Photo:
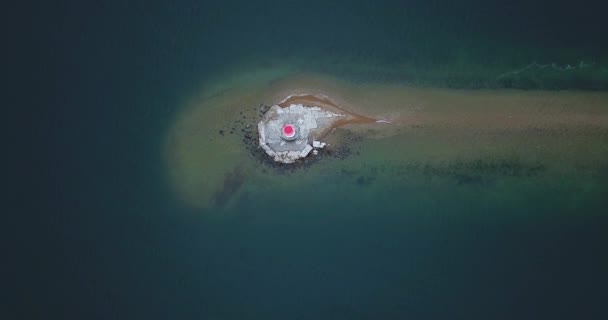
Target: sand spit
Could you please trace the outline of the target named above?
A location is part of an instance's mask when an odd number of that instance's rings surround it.
[[[366,124],[375,123],[377,120],[373,118],[359,114],[358,114],[338,105],[329,97],[325,95],[305,94],[292,94],[287,97],[277,104],[281,107],[286,108],[293,104],[301,104],[311,106],[317,106],[335,113],[344,114],[346,117],[335,123],[332,127],[335,128],[350,124]]]
[[[198,207],[229,205],[231,200],[249,186],[262,187],[269,184],[298,183],[271,170],[251,156],[244,142],[248,138],[257,139],[253,130],[260,118],[260,110],[275,104],[283,106],[295,103],[310,103],[351,114],[328,139],[331,144],[339,145],[344,138],[353,134],[364,137],[359,154],[348,161],[327,161],[310,168],[311,173],[383,162],[418,164],[446,168],[454,167],[449,163],[465,163],[482,159],[517,159],[518,163],[530,163],[550,170],[557,168],[605,167],[608,156],[608,94],[596,92],[553,91],[483,90],[456,90],[429,88],[414,88],[392,84],[352,83],[321,75],[300,74],[262,82],[240,83],[213,95],[202,93],[190,100],[173,121],[167,134],[164,147],[169,178],[176,195],[188,205]]]

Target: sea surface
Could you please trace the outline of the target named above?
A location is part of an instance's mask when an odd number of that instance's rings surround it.
[[[29,67],[9,66],[9,71],[32,74],[14,78],[17,83],[36,83],[13,94],[31,107],[26,126],[11,124],[11,141],[30,161],[20,162],[11,173],[17,205],[8,227],[9,293],[2,299],[7,319],[607,319],[608,281],[608,129],[607,125],[608,55],[606,8],[596,2],[460,1],[74,1],[27,7],[13,32],[28,50]],[[352,140],[352,152],[343,159],[329,158],[297,170],[282,170],[258,160],[240,141],[239,132],[224,139],[217,132],[237,113],[219,106],[188,133],[212,132],[205,141],[219,149],[202,149],[196,142],[183,149],[213,160],[189,166],[176,182],[168,137],[193,107],[203,113],[209,101],[254,88],[269,88],[287,77],[302,74],[322,75],[368,98],[410,88],[451,95],[485,97],[543,97],[536,127],[513,135],[492,130],[492,121],[482,130],[453,135],[449,127],[407,127],[412,130],[388,137]],[[222,176],[229,166],[246,170],[235,187],[203,178]],[[272,101],[243,98],[242,110],[253,110]],[[228,194],[213,201],[204,200],[212,185]],[[555,133],[542,125],[546,119],[563,123],[565,129]],[[584,109],[589,118],[571,118],[572,106]],[[449,119],[441,108],[432,110],[437,119]],[[536,141],[546,149],[535,153]],[[459,128],[469,129],[466,118]],[[216,151],[227,157],[212,158]]]

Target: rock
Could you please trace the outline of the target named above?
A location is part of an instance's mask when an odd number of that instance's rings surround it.
[[[313,141],[313,145],[311,145],[315,148],[324,148],[326,145],[326,143],[324,142],[317,141]]]
[[[312,152],[313,147],[308,144],[307,144],[305,148],[300,152],[300,157],[302,157],[302,158],[307,156],[308,155],[311,150]]]

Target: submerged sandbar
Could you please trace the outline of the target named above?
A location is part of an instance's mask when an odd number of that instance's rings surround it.
[[[204,92],[190,100],[174,120],[168,132],[165,147],[169,178],[176,193],[186,204],[197,207],[218,206],[217,195],[237,194],[244,184],[253,183],[260,179],[268,183],[294,183],[284,181],[284,176],[273,174],[272,170],[261,173],[260,164],[252,159],[241,141],[242,137],[238,130],[228,130],[238,121],[243,127],[256,125],[259,120],[258,109],[260,105],[289,104],[296,102],[310,102],[311,97],[329,97],[328,101],[314,100],[328,108],[340,108],[365,119],[341,124],[337,130],[356,133],[368,138],[363,143],[367,151],[350,161],[329,161],[323,165],[328,169],[351,166],[356,162],[376,162],[389,160],[393,163],[408,162],[424,163],[431,166],[452,161],[470,161],[482,158],[508,158],[523,162],[541,163],[551,168],[561,169],[604,166],[608,157],[608,94],[597,92],[563,91],[476,90],[459,90],[409,87],[395,84],[353,83],[322,75],[300,74],[275,79],[265,82],[241,82],[213,95]],[[330,143],[339,144],[342,135],[332,135]],[[235,179],[235,170],[248,179]],[[225,183],[227,177],[240,183]],[[381,124],[368,119],[383,120]],[[233,189],[225,190],[226,185]]]

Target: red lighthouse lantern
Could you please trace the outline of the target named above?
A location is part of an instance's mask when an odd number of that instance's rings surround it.
[[[281,130],[281,135],[283,139],[288,140],[292,140],[296,138],[296,127],[292,124],[287,123],[289,124],[284,124]]]

